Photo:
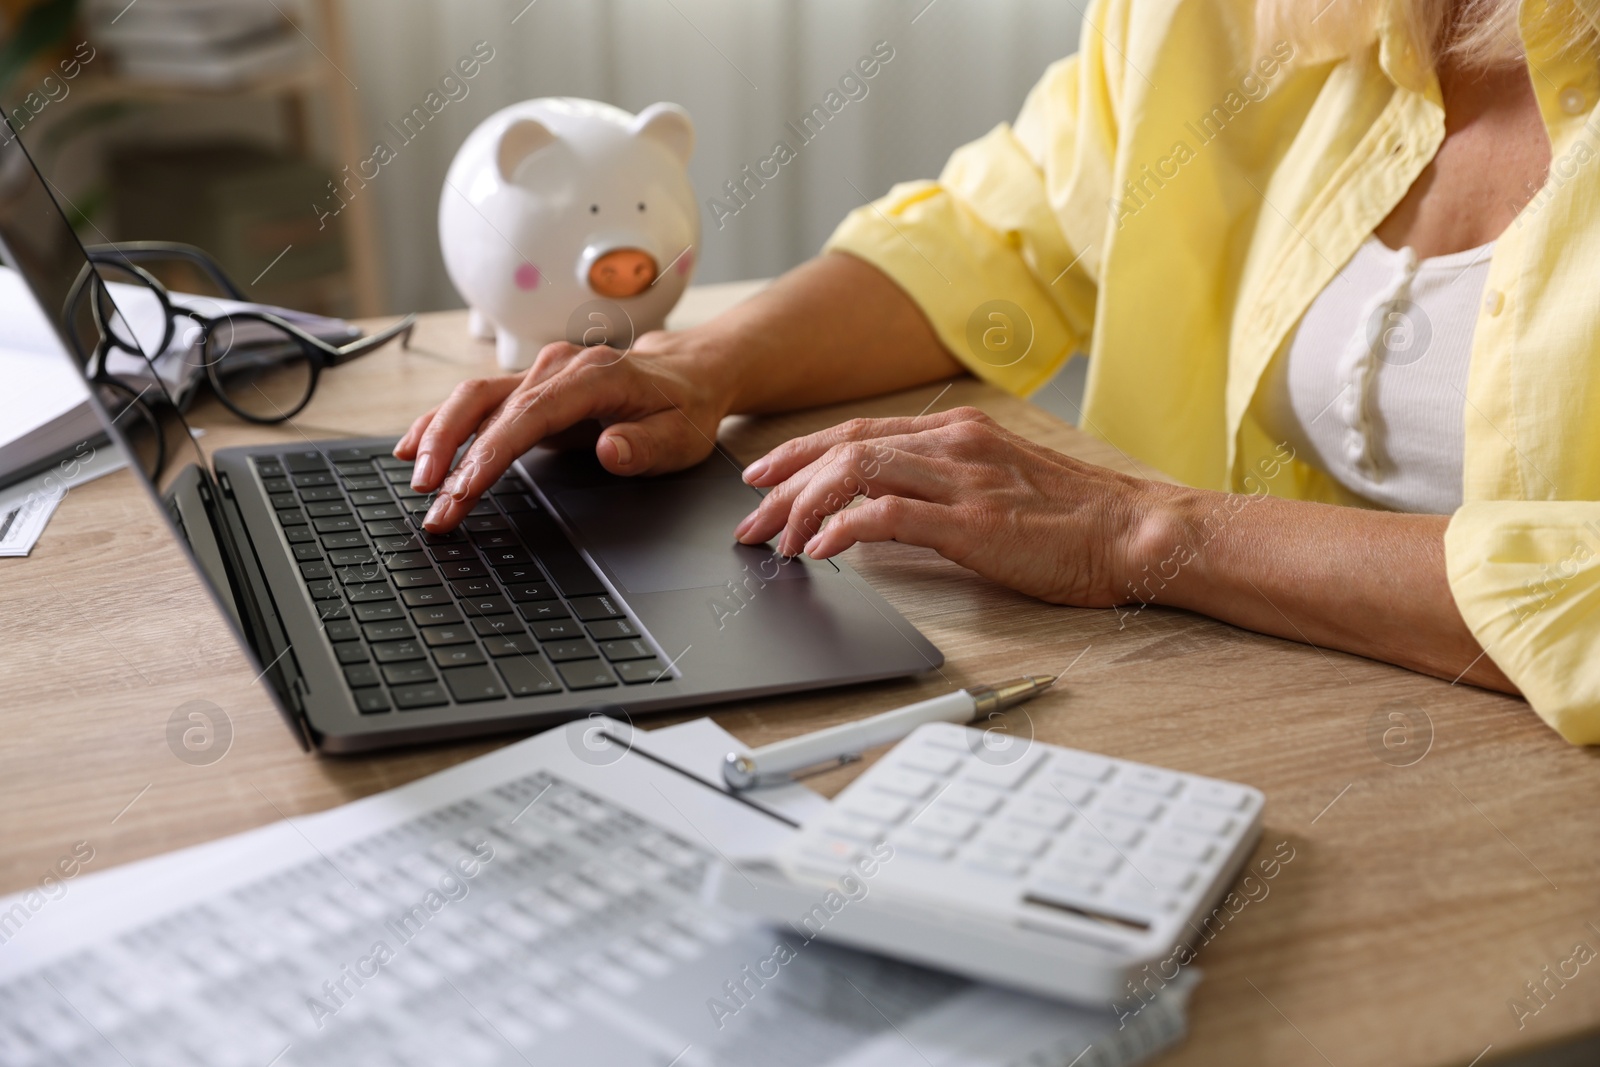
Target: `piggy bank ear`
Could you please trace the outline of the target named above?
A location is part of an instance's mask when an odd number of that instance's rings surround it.
[[[501,136],[496,155],[498,169],[503,181],[511,182],[519,165],[528,157],[557,140],[557,135],[541,122],[530,118],[522,118],[510,125]]]
[[[636,116],[631,125],[631,130],[636,137],[651,139],[666,147],[680,162],[687,164],[694,148],[694,128],[688,112],[677,104],[661,102],[650,106]]]

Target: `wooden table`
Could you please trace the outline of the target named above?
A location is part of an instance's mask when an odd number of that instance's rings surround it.
[[[980,580],[927,552],[893,544],[853,548],[849,560],[949,657],[937,674],[834,693],[741,702],[715,712],[718,722],[751,744],[762,743],[973,683],[1028,672],[1068,670],[1058,689],[1010,715],[1009,727],[1050,741],[1254,784],[1269,797],[1260,856],[1294,855],[1199,952],[1205,978],[1191,1004],[1191,1037],[1162,1064],[1461,1064],[1573,1039],[1600,1029],[1600,959],[1535,1001],[1523,984],[1565,967],[1579,941],[1600,952],[1600,830],[1591,813],[1600,794],[1600,752],[1567,746],[1520,701],[1155,607],[1136,615],[1049,606]],[[0,561],[0,622],[4,635],[0,762],[0,892],[29,888],[80,840],[91,843],[91,871],[339,804],[413,779],[493,748],[501,740],[433,747],[353,758],[302,755],[131,477],[122,473],[71,491],[30,558]],[[293,429],[249,427],[208,405],[194,413],[206,448],[258,441],[396,433],[459,379],[492,371],[492,347],[467,339],[464,313],[425,316],[409,353],[394,348],[334,371]],[[1116,449],[972,379],[766,420],[729,420],[721,439],[743,461],[784,439],[854,415],[915,414],[927,406],[979,405],[1016,432],[1087,460],[1136,471]],[[223,707],[234,734],[225,758],[204,767],[180,762],[167,745],[167,721],[181,704],[201,698]],[[677,312],[681,324],[725,306],[749,287],[695,289]],[[831,793],[857,772],[847,767],[816,780]],[[1520,1030],[1512,998],[1527,1005]]]

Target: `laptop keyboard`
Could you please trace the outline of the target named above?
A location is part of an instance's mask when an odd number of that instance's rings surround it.
[[[444,535],[425,533],[420,524],[434,497],[410,488],[412,465],[375,446],[300,450],[252,459],[360,712],[370,714],[652,683],[669,673],[657,650],[522,482],[510,476],[495,485],[456,530]]]

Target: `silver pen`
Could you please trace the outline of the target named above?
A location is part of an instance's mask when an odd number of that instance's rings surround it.
[[[726,782],[735,791],[788,782],[796,771],[833,762],[847,762],[866,750],[904,737],[924,723],[944,721],[962,724],[1021,703],[1048,689],[1056,680],[1056,676],[1026,676],[990,686],[982,685],[912,704],[854,722],[831,727],[761,747],[746,754],[730,753],[725,757],[723,771]]]

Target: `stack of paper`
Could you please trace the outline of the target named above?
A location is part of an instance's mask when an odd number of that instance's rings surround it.
[[[595,719],[563,726],[404,787],[335,809],[113,870],[96,872],[93,842],[82,842],[47,885],[0,902],[0,1063],[141,1063],[252,1067],[586,1064],[614,1067],[928,1067],[1119,1067],[1148,1058],[1181,1037],[1192,971],[1169,983],[1135,1015],[1061,1004],[809,939],[800,928],[769,927],[718,905],[700,891],[707,871],[734,855],[769,852],[824,801],[798,786],[763,796],[775,819],[661,762],[708,774],[737,742],[706,720],[647,734],[611,720]]]
[[[114,55],[122,74],[131,80],[163,84],[221,88],[244,84],[262,76],[293,68],[304,60],[304,41],[288,23],[275,0],[139,0],[91,0],[86,13],[91,40]]]

